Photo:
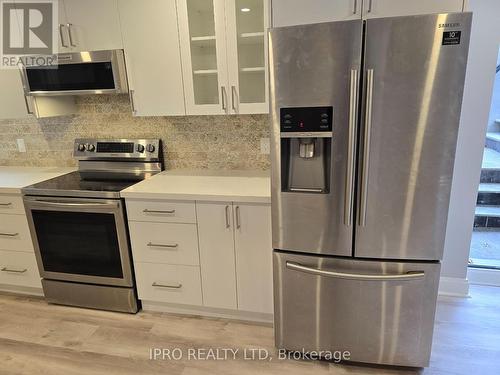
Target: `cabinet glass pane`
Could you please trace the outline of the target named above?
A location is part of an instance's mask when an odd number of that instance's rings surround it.
[[[239,98],[241,103],[265,103],[265,39],[264,16],[264,0],[236,0],[236,25],[238,49],[239,92]]]
[[[216,41],[214,11],[214,6],[213,1],[205,0],[187,0],[188,16],[188,21],[190,37],[191,57],[195,104],[219,104],[217,61],[216,50]]]

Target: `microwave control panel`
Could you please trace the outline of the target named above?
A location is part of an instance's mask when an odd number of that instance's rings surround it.
[[[280,108],[280,126],[281,132],[332,132],[333,116],[333,107],[329,107],[298,107]]]

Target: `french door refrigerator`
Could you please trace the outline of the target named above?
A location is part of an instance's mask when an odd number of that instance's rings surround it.
[[[393,365],[423,367],[429,364],[441,260],[443,252],[453,168],[465,75],[472,14],[455,13],[336,22],[271,29],[269,36],[272,127],[272,213],[274,260],[275,328],[276,347],[294,351],[349,351],[351,361]]]

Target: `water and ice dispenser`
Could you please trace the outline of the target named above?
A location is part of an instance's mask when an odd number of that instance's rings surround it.
[[[292,107],[280,109],[280,117],[282,192],[329,194],[330,189],[332,133],[333,107]]]

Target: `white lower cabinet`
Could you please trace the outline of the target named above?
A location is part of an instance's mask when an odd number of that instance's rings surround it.
[[[273,297],[272,288],[273,282],[272,259],[271,214],[270,205],[265,205],[235,203],[234,207],[235,217],[235,244],[238,306],[239,310],[267,313],[273,313]]]
[[[178,308],[183,311],[185,305],[191,305],[196,313],[217,314],[218,310],[221,316],[268,317],[273,313],[272,249],[271,238],[271,216],[269,204],[226,202],[191,202],[127,200],[127,207],[132,248],[139,298],[149,306],[163,303],[184,305]],[[158,211],[174,211],[180,215],[171,214],[144,214],[144,210],[153,210]],[[191,207],[195,209],[194,215],[190,214]]]
[[[28,252],[8,251],[0,250],[0,284],[18,287],[23,287],[40,288],[42,287],[35,256],[33,252]]]
[[[21,195],[10,195],[0,194],[0,289],[9,291],[33,294],[40,294],[42,286],[35,255],[33,245]]]
[[[204,305],[210,307],[232,309],[237,309],[236,273],[235,264],[234,239],[233,206],[231,202],[213,203],[210,202],[206,203],[196,203],[197,212],[200,250],[200,262],[202,274]]]
[[[199,267],[193,266],[186,266],[135,262],[135,272],[139,299],[149,301],[195,305],[202,305],[202,297]]]

